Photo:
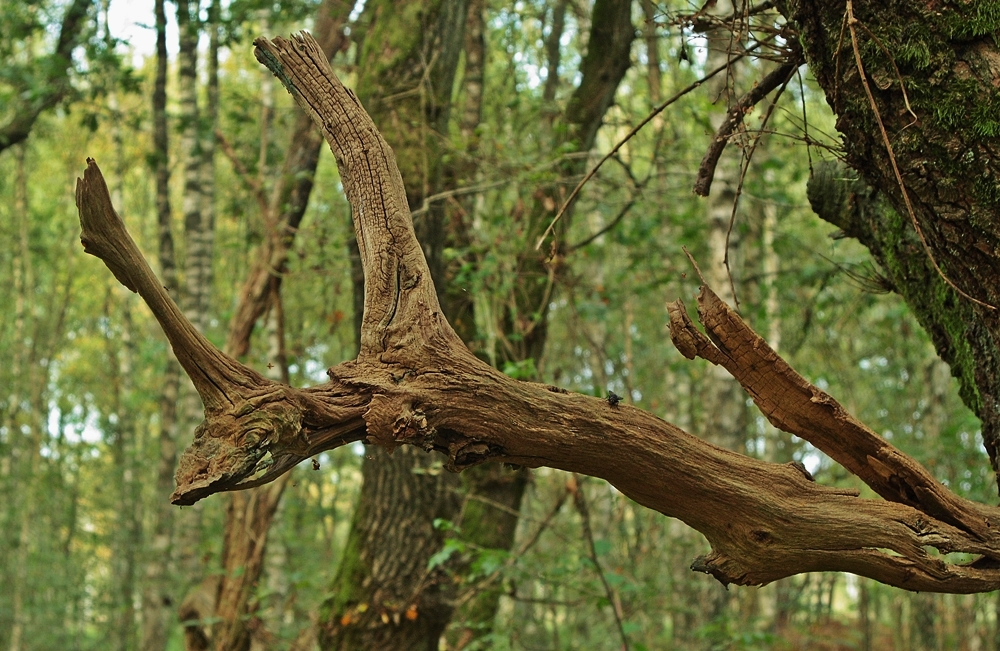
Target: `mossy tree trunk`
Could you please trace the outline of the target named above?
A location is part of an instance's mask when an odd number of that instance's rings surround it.
[[[1000,311],[962,297],[958,290],[994,307],[1000,307],[1000,103],[1000,44],[996,42],[1000,19],[991,0],[933,5],[904,2],[787,0],[778,4],[785,16],[794,21],[812,71],[836,114],[847,163],[860,174],[863,185],[837,184],[838,173],[828,170],[812,184],[812,199],[819,213],[868,246],[893,286],[908,303],[959,380],[963,399],[982,420],[984,442],[996,472],[1000,447]]]

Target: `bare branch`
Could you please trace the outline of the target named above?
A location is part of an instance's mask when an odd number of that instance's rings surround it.
[[[472,355],[444,320],[412,226],[394,157],[352,93],[339,84],[311,37],[299,36],[292,40],[258,41],[258,53],[323,128],[339,163],[345,190],[351,202],[367,280],[362,351],[357,360],[330,368],[328,384],[302,390],[271,382],[217,350],[187,322],[159,284],[115,213],[98,168],[91,160],[77,191],[85,250],[101,258],[118,279],[146,300],[206,403],[206,418],[181,460],[173,502],[185,505],[218,492],[269,483],[300,460],[363,438],[391,449],[406,443],[447,456],[447,469],[457,471],[488,461],[551,467],[605,479],[636,502],[682,520],[705,535],[713,549],[692,566],[728,584],[760,585],[797,573],[821,570],[848,571],[911,590],[965,593],[1000,589],[1000,509],[971,502],[952,494],[923,468],[871,432],[829,397],[802,379],[707,288],[699,302],[708,337],[694,328],[679,302],[670,306],[673,341],[687,357],[702,356],[731,370],[776,425],[810,440],[868,483],[886,499],[861,499],[855,491],[819,485],[795,466],[768,463],[715,447],[639,409],[505,376]],[[977,563],[955,566],[926,549],[983,555]]]
[[[972,502],[953,494],[916,461],[887,442],[845,410],[833,397],[811,384],[795,371],[723,301],[707,286],[703,286],[698,298],[700,320],[706,326],[707,337],[695,328],[680,300],[669,304],[671,337],[680,352],[690,359],[700,357],[726,368],[741,384],[771,423],[777,428],[807,440],[860,478],[885,499],[911,506],[964,529],[981,541],[992,538],[991,521],[1000,524],[1000,509]]]
[[[753,88],[739,99],[728,111],[726,117],[715,134],[698,169],[694,190],[695,194],[705,197],[709,195],[718,162],[730,138],[742,123],[746,114],[772,91],[788,81],[803,62],[801,51],[796,49],[793,59],[775,69],[758,82]]]

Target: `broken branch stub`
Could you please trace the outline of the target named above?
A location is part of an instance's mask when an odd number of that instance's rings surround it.
[[[959,527],[984,540],[996,535],[996,529],[1000,524],[1000,509],[976,503],[956,495],[939,482],[920,464],[882,438],[852,415],[831,396],[806,380],[792,368],[707,285],[702,287],[698,297],[699,319],[705,327],[707,336],[694,327],[680,299],[668,305],[671,337],[679,351],[691,360],[698,356],[727,369],[749,394],[766,418],[777,428],[808,441],[861,479],[878,494],[888,500],[911,506]]]
[[[642,410],[504,376],[472,355],[444,319],[411,223],[393,155],[352,93],[340,84],[308,34],[286,39],[258,39],[256,52],[322,128],[335,153],[352,210],[367,281],[361,351],[357,360],[329,368],[330,382],[304,390],[277,384],[218,351],[185,319],[153,275],[113,209],[97,165],[90,162],[77,191],[86,250],[101,258],[118,279],[145,299],[205,402],[206,419],[181,459],[173,501],[185,505],[213,493],[264,484],[311,455],[362,439],[391,448],[405,443],[446,455],[448,468],[457,471],[489,460],[554,468],[604,478],[636,502],[683,521],[704,534],[713,548],[693,566],[727,583],[758,586],[796,573],[819,570],[848,571],[913,591],[978,592],[1000,588],[1000,539],[995,532],[999,509],[962,500],[937,483],[920,466],[863,428],[830,399],[800,378],[710,292],[703,293],[701,316],[710,337],[695,329],[679,302],[670,308],[677,346],[689,357],[702,356],[730,368],[773,420],[833,454],[887,499],[861,499],[855,491],[821,486],[793,465],[772,464],[715,447]],[[982,554],[984,561],[969,565],[951,564],[925,550]]]

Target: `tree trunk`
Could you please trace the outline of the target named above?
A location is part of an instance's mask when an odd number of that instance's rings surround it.
[[[731,241],[731,221],[733,217],[742,160],[742,147],[731,146],[726,149],[715,169],[712,193],[707,197],[705,207],[708,226],[708,258],[703,264],[706,282],[718,292],[720,297],[731,305],[735,304],[734,283],[739,270],[731,252],[738,247],[738,241]],[[739,384],[723,367],[712,367],[708,371],[703,392],[704,428],[699,435],[730,450],[741,451],[745,445],[745,397]],[[736,90],[735,86],[742,81],[741,66],[735,62],[726,75],[718,75],[705,84],[716,107],[709,116],[713,131],[717,131],[726,118]],[[713,69],[728,62],[734,54],[732,50],[740,45],[727,27],[720,27],[707,32],[708,57],[706,67]],[[712,11],[715,16],[726,17],[738,10],[737,5],[729,0],[719,0]]]
[[[505,335],[497,357],[499,365],[532,359],[539,370],[548,330],[548,313],[557,281],[562,276],[566,245],[565,236],[570,224],[574,205],[570,204],[552,230],[551,239],[536,250],[536,243],[550,225],[566,199],[561,183],[552,183],[534,192],[529,213],[524,218],[524,251],[517,261],[516,270],[519,282],[505,312],[500,329]],[[629,67],[631,46],[635,33],[631,20],[631,3],[626,0],[597,0],[593,7],[587,50],[580,63],[580,82],[569,99],[561,120],[565,126],[553,139],[552,151],[588,152],[592,148],[605,114],[612,104],[619,84]],[[564,159],[556,169],[564,180],[582,175],[587,165],[587,158],[578,156]]]
[[[152,108],[154,139],[153,159],[156,182],[156,206],[158,230],[158,249],[161,279],[167,292],[177,300],[178,285],[176,276],[169,190],[170,175],[166,110],[166,84],[168,61],[167,57],[165,0],[156,0],[157,55]],[[174,592],[168,568],[172,554],[174,507],[165,500],[159,498],[155,503],[152,529],[145,566],[145,583],[143,595],[143,627],[140,647],[142,651],[163,651],[166,647],[168,627],[174,612]],[[180,380],[180,367],[172,352],[168,352],[163,375],[159,414],[158,457],[155,488],[156,496],[167,495],[172,490],[174,469],[176,463],[177,405]]]
[[[995,472],[998,468],[1000,441],[1000,312],[961,295],[1000,307],[1000,221],[995,219],[1000,203],[996,182],[1000,175],[1000,123],[995,112],[1000,100],[996,62],[1000,49],[994,38],[998,28],[990,0],[979,0],[930,10],[904,1],[872,2],[789,0],[778,3],[782,13],[795,23],[810,66],[836,115],[847,162],[882,199],[848,204],[848,194],[871,199],[864,187],[812,191],[819,214],[865,244],[931,337],[941,357],[950,364],[960,383],[963,400],[981,418],[983,438]]]
[[[229,325],[226,347],[235,357],[242,357],[248,353],[251,333],[257,322],[269,306],[272,293],[279,290],[286,270],[289,251],[307,208],[323,138],[304,111],[297,115],[281,173],[277,178],[267,206],[267,220],[273,224],[256,255],[240,293],[239,302]],[[348,3],[338,0],[324,0],[317,11],[315,38],[330,61],[347,43],[342,29],[351,9]]]
[[[382,449],[370,448],[362,465],[362,487],[356,511],[330,596],[321,613],[320,647],[324,649],[435,649],[451,617],[450,588],[442,569],[428,572],[430,558],[441,549],[444,533],[435,528],[434,520],[453,521],[459,510],[459,479],[446,473],[428,472],[429,458],[418,453],[401,450],[389,458]],[[444,189],[445,173],[442,163],[449,118],[453,82],[463,44],[468,4],[466,0],[441,0],[430,4],[411,2],[400,7],[389,1],[367,3],[368,26],[359,63],[358,96],[378,125],[392,136],[395,156],[408,189],[406,198],[410,210],[423,209],[414,226],[421,234],[425,257],[443,303],[447,309],[444,249],[450,239],[441,203],[424,206],[425,198]],[[365,290],[355,282],[355,297],[362,296]],[[389,41],[400,45],[394,49],[383,47]]]
[[[135,354],[129,305],[123,304],[120,350],[116,350],[117,342],[107,341],[117,420],[109,425],[112,452],[116,468],[119,494],[116,533],[113,539],[114,555],[112,565],[117,596],[113,601],[115,609],[114,646],[120,651],[132,650],[135,640],[135,602],[137,554],[142,547],[140,502],[136,475],[137,425],[130,404],[133,399],[132,371]]]
[[[565,28],[565,17],[568,0],[557,0],[552,7],[552,16],[550,32],[545,42],[547,65],[547,71],[543,94],[543,99],[548,102],[554,102],[559,85],[559,70],[561,58],[561,41]]]
[[[201,30],[198,15],[198,0],[179,0],[177,4],[179,37],[178,72],[181,131],[180,149],[184,168],[183,206],[185,242],[185,288],[183,306],[185,312],[201,331],[205,330],[208,315],[207,308],[210,289],[212,254],[212,218],[206,209],[205,186],[207,174],[204,170],[212,165],[205,157],[202,122],[203,116],[198,104],[197,47]],[[213,109],[206,106],[205,115],[212,115]]]
[[[13,262],[14,306],[14,341],[24,341],[26,332],[27,307],[31,304],[34,291],[34,285],[29,244],[27,178],[25,166],[25,145],[16,149],[17,159],[14,214],[17,219],[18,240]],[[14,559],[11,592],[11,627],[8,646],[9,651],[22,650],[28,616],[25,607],[25,598],[29,591],[28,578],[29,547],[31,543],[31,531],[35,502],[29,495],[20,501],[20,510],[16,519],[19,533],[13,555]],[[9,402],[11,406],[7,415],[7,431],[12,432],[23,432],[24,418],[21,405],[31,392],[31,376],[35,374],[29,350],[19,346],[12,359],[12,377],[14,381]],[[41,432],[28,424],[30,433],[25,440],[19,435],[16,445],[12,445],[12,455],[16,461],[14,470],[20,477],[20,486],[33,486],[38,470]]]
[[[203,333],[208,315],[202,311],[205,273],[211,266],[211,252],[204,247],[205,239],[203,230],[207,223],[203,220],[202,169],[200,115],[197,99],[197,47],[200,31],[200,21],[198,17],[199,0],[180,0],[176,3],[179,41],[178,60],[179,137],[179,159],[183,174],[182,210],[184,230],[183,282],[180,293],[180,304],[185,314]],[[186,509],[175,515],[177,545],[173,547],[178,573],[185,587],[196,580],[201,573],[201,561],[197,552],[201,538],[202,520],[202,508]],[[182,380],[178,393],[178,431],[190,431],[196,424],[199,398],[190,382]]]
[[[186,636],[188,648],[213,648],[219,651],[245,651],[250,648],[252,635],[252,614],[256,607],[253,594],[262,571],[269,532],[289,475],[272,485],[230,495],[226,509],[221,577],[210,577],[194,588],[185,600],[187,619],[218,622],[210,627],[203,624],[187,627]],[[260,317],[270,308],[273,317],[281,319],[280,300],[281,281],[294,238],[307,207],[322,140],[308,116],[300,114],[287,149],[285,166],[274,187],[265,218],[267,233],[245,282],[227,336],[226,353],[241,357],[249,352],[251,336]],[[344,45],[343,25],[352,7],[339,0],[325,0],[317,10],[316,35],[327,57],[331,58]],[[283,339],[283,324],[278,322],[274,338],[277,342],[269,355],[271,364],[280,372],[278,380],[287,383],[288,379]],[[214,3],[210,16],[217,16],[218,8]]]

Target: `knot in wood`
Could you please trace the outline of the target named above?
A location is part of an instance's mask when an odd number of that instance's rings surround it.
[[[414,406],[411,400],[402,396],[392,396],[377,393],[372,399],[369,408],[364,417],[367,425],[369,442],[384,447],[390,453],[405,442],[423,447],[423,442],[435,434],[435,429],[431,426],[425,413]]]

